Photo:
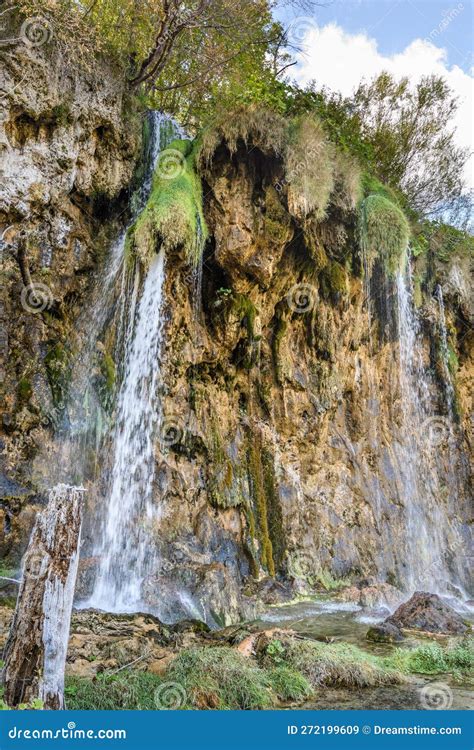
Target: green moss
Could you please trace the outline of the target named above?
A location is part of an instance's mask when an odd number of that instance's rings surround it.
[[[284,364],[281,359],[280,352],[281,343],[288,327],[287,323],[280,314],[276,316],[272,339],[272,347],[273,363],[275,371],[276,380],[279,385],[283,385],[284,375]]]
[[[241,362],[244,368],[249,371],[254,365],[257,352],[255,345],[257,338],[255,335],[255,321],[257,313],[255,306],[249,298],[242,294],[235,294],[231,300],[231,310],[245,328],[247,335],[247,339],[243,346],[243,354],[241,358]]]
[[[316,229],[313,221],[307,221],[304,225],[303,231],[305,243],[314,265],[313,270],[317,274],[328,265],[329,260],[323,245],[316,233]]]
[[[20,403],[25,403],[29,401],[32,395],[33,391],[32,385],[30,379],[27,377],[23,377],[18,381],[17,388],[17,393]]]
[[[279,570],[285,557],[286,549],[286,543],[283,528],[283,519],[281,505],[279,497],[275,475],[273,454],[265,447],[262,451],[262,459],[263,477],[267,516],[268,534],[271,541],[271,547],[274,566],[275,570]]]
[[[71,370],[71,358],[70,353],[62,343],[58,343],[49,349],[45,357],[44,363],[55,406],[62,406],[65,401],[66,395],[70,380]]]
[[[146,206],[135,223],[128,232],[125,252],[134,254],[146,267],[156,251],[157,242],[161,241],[165,249],[171,249],[183,247],[187,258],[191,265],[196,266],[200,260],[208,233],[203,211],[201,182],[196,170],[195,149],[189,140],[175,140],[161,154],[154,177],[151,193]]]
[[[167,680],[179,683],[185,690],[190,707],[235,710],[241,709],[252,710],[270,708],[275,702],[268,677],[251,659],[245,657],[234,649],[227,647],[206,647],[187,649],[181,652],[173,662],[166,676]]]
[[[210,461],[212,472],[209,482],[208,491],[212,505],[223,508],[236,507],[242,503],[242,495],[239,489],[239,477],[235,475],[234,466],[225,449],[225,444],[221,434],[217,418],[213,413],[211,418],[209,447]]]
[[[260,562],[268,571],[271,576],[275,576],[275,566],[273,556],[272,542],[270,538],[268,521],[267,500],[262,460],[262,451],[261,440],[259,436],[249,433],[247,455],[248,474],[250,493],[252,499],[254,512],[256,520],[256,531],[259,543],[260,555]]]
[[[110,353],[106,351],[104,351],[101,356],[99,365],[101,377],[98,386],[98,391],[101,402],[104,409],[110,411],[112,404],[115,390],[116,376],[116,368],[114,360]]]
[[[155,691],[161,685],[163,680],[155,675],[147,672],[127,670],[123,670],[115,675],[100,674],[92,680],[86,678],[72,677],[66,677],[65,684],[65,697],[68,710],[155,710],[161,707],[155,700]]]
[[[286,666],[282,665],[272,669],[269,673],[269,677],[270,683],[274,691],[280,700],[285,701],[293,700],[294,701],[301,701],[309,697],[313,692],[312,688],[307,679],[299,672]]]
[[[382,264],[388,277],[392,277],[403,268],[406,261],[406,253],[410,236],[410,230],[408,222],[404,214],[399,207],[385,196],[378,194],[368,195],[362,203],[359,212],[358,229],[360,246],[364,263],[365,273],[371,274],[374,262],[378,259]]]
[[[343,578],[335,578],[328,570],[322,570],[315,574],[314,581],[321,586],[327,591],[336,591],[346,587],[350,585],[351,581],[349,577]]]
[[[322,294],[325,300],[336,304],[342,299],[346,298],[349,290],[348,285],[348,277],[345,267],[336,261],[330,261],[321,272],[320,277],[320,285]]]

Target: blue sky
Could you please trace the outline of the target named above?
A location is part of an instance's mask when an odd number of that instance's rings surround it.
[[[313,14],[322,25],[335,21],[347,31],[355,34],[364,31],[377,39],[379,50],[386,55],[392,55],[403,50],[416,38],[427,38],[446,48],[448,55],[448,64],[457,64],[467,72],[473,66],[472,43],[473,5],[469,0],[463,2],[440,0],[384,0],[333,0],[324,7],[315,7]],[[293,8],[290,15],[303,15],[298,9]]]
[[[460,106],[451,124],[460,145],[474,151],[473,86],[474,59],[472,47],[473,37],[473,5],[472,0],[379,0],[329,0],[320,6],[293,3],[282,6],[275,14],[289,30],[289,38],[299,50],[296,54],[298,64],[288,71],[300,86],[305,86],[314,81],[318,87],[325,86],[349,96],[363,79],[370,80],[385,69],[397,78],[408,76],[414,83],[423,76],[434,74],[444,77],[458,98]],[[474,158],[466,167],[465,182],[474,187]]]

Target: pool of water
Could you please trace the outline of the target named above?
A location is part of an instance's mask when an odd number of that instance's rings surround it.
[[[356,645],[366,651],[380,656],[389,654],[395,647],[410,648],[427,642],[426,638],[421,639],[409,638],[398,644],[378,644],[366,640],[366,633],[371,624],[382,621],[390,613],[386,610],[366,610],[354,604],[339,602],[323,597],[281,606],[270,607],[258,620],[258,624],[266,628],[277,627],[294,630],[302,635],[318,639],[330,639],[334,642],[343,641]],[[299,708],[324,710],[405,709],[423,709],[422,696],[423,689],[439,691],[444,708],[468,710],[474,709],[474,680],[464,677],[460,681],[449,675],[437,675],[431,676],[408,676],[406,684],[401,685],[358,689],[320,687],[316,692],[316,698]]]

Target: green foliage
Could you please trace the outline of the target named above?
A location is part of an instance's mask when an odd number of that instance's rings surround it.
[[[22,703],[15,707],[15,710],[42,710],[44,706],[43,700],[36,698],[27,703]],[[0,711],[5,710],[12,710],[8,704],[3,700],[4,688],[0,686]],[[0,669],[3,665],[3,662],[0,661]]]
[[[272,662],[276,665],[282,664],[284,660],[285,649],[280,640],[278,639],[274,639],[269,642],[266,648],[266,654],[271,657]]]
[[[280,700],[285,701],[293,700],[294,701],[301,701],[309,697],[313,693],[313,689],[307,679],[299,672],[284,665],[276,667],[269,672],[269,677],[270,683],[274,691]]]
[[[272,707],[274,700],[268,677],[251,659],[245,657],[234,649],[227,647],[188,648],[180,653],[173,662],[167,674],[167,680],[175,681],[182,685],[186,692],[190,707],[224,709],[263,709]]]
[[[410,234],[410,229],[407,219],[399,207],[383,195],[374,194],[369,196],[362,202],[359,212],[358,228],[360,246],[364,263],[364,271],[370,275],[374,262],[380,260],[388,276],[393,277],[406,261],[406,255]]]
[[[103,673],[92,679],[76,677],[66,677],[65,686],[65,696],[67,708],[71,710],[155,710],[160,707],[155,704],[154,691],[162,684],[162,679],[148,672],[128,670],[123,670],[115,675]]]
[[[467,639],[458,644],[445,647],[435,644],[424,645],[413,649],[406,649],[398,648],[390,656],[385,658],[385,663],[388,667],[393,668],[405,673],[432,674],[439,674],[451,672],[464,674],[471,673],[474,667],[474,639]]]
[[[457,147],[451,123],[457,108],[457,102],[445,80],[434,75],[424,77],[413,86],[407,77],[396,81],[389,73],[382,73],[371,83],[362,83],[354,96],[352,105],[360,122],[362,138],[372,147],[374,172],[384,183],[402,191],[406,196],[410,207],[424,215],[444,211],[458,201],[463,191],[463,172],[468,156],[468,151]]]
[[[127,251],[136,255],[145,268],[156,251],[157,242],[161,241],[165,249],[183,248],[190,264],[196,266],[201,258],[208,232],[203,212],[201,181],[196,172],[195,151],[191,142],[186,140],[175,140],[161,154],[154,177],[151,194],[146,206],[129,232],[127,238]]]
[[[323,569],[319,572],[315,574],[315,581],[320,585],[327,591],[336,591],[346,587],[350,585],[351,579],[347,577],[345,578],[337,578],[332,575],[329,571]]]

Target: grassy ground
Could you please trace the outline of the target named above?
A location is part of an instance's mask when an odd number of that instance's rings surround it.
[[[255,657],[248,658],[230,646],[208,646],[185,649],[177,655],[164,676],[159,677],[143,671],[124,670],[114,675],[102,674],[93,680],[71,677],[66,680],[66,696],[68,709],[144,709],[153,710],[167,708],[196,709],[240,709],[255,710],[276,707],[288,702],[302,702],[314,695],[321,686],[355,689],[401,684],[407,674],[442,674],[467,675],[474,668],[474,648],[472,639],[450,646],[427,645],[414,648],[398,648],[388,657],[372,655],[353,645],[345,643],[324,644],[314,641],[288,638],[270,641]]]

